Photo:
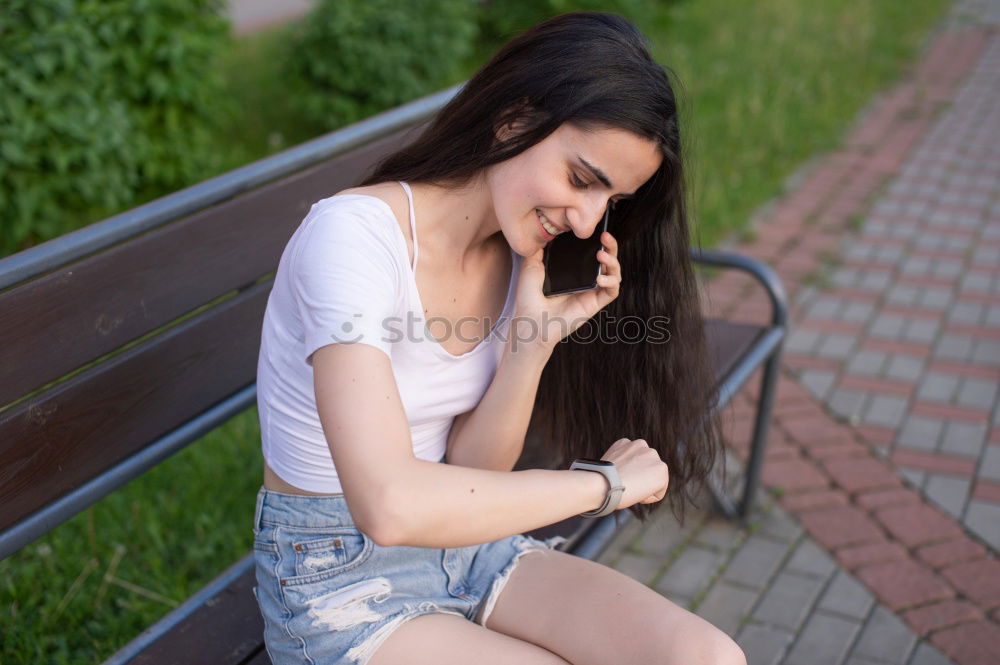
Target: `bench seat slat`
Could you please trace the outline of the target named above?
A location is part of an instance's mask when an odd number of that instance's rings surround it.
[[[130,661],[130,665],[171,665],[182,662],[194,664],[201,663],[216,665],[272,665],[263,645],[263,621],[251,590],[256,581],[252,567],[217,596],[219,602],[210,601],[144,651],[141,657]],[[765,329],[754,325],[712,319],[706,321],[706,337],[717,381],[721,381],[746,354]],[[543,540],[554,535],[561,535],[569,539],[558,548],[569,551],[583,538],[596,521],[576,516],[526,533]],[[538,440],[529,432],[524,452],[514,468],[560,468],[560,463],[538,445]],[[228,639],[233,655],[223,658],[213,655],[211,659],[201,657],[201,651],[188,651],[186,645]],[[227,639],[217,628],[216,614],[220,605],[235,616],[225,619],[241,627]],[[249,649],[244,641],[244,627],[257,636],[256,649]],[[184,654],[184,658],[178,658],[178,654]]]

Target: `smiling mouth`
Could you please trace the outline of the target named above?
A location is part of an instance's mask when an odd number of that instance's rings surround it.
[[[553,237],[561,233],[565,232],[565,229],[561,229],[550,222],[541,211],[536,209],[536,216],[538,217],[540,224],[547,234]]]

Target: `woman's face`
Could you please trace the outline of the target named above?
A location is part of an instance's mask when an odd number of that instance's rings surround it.
[[[500,228],[512,248],[522,256],[531,256],[555,237],[545,231],[545,226],[555,227],[557,232],[572,232],[582,239],[592,235],[610,201],[626,198],[652,177],[661,164],[662,155],[654,142],[622,129],[603,128],[586,131],[566,122],[542,141],[512,158],[488,168],[485,175]]]

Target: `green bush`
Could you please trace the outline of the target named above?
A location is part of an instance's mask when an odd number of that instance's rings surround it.
[[[292,82],[290,89],[305,116],[329,130],[354,122],[458,81],[462,61],[472,53],[477,32],[475,0],[412,0],[402,3],[397,0],[321,0],[315,9],[298,25],[288,46],[287,71]]]
[[[6,254],[59,235],[133,204],[142,193],[158,195],[196,182],[210,173],[219,160],[207,139],[220,114],[222,82],[213,63],[228,34],[228,23],[221,15],[221,0],[6,0],[0,21],[0,253]]]

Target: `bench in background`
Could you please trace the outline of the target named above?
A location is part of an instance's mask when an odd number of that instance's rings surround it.
[[[0,260],[0,344],[6,359],[0,366],[0,405],[10,405],[0,415],[0,557],[6,557],[256,403],[255,376],[262,318],[281,251],[313,202],[356,184],[373,162],[399,144],[452,97],[456,86]],[[262,641],[263,623],[251,591],[255,581],[250,553],[114,655],[107,663],[161,663],[269,664]],[[774,307],[769,327],[709,319],[706,332],[720,390],[718,408],[722,408],[758,367],[764,367],[751,450],[740,499],[735,501],[719,483],[712,486],[719,508],[732,517],[745,517],[756,490],[787,320],[785,293],[775,273],[758,261],[727,252],[704,250],[691,254],[701,264],[747,271],[763,285]],[[633,516],[626,510],[598,519],[576,517],[528,533],[542,539],[558,534],[568,538],[559,549],[594,560]],[[561,460],[547,459],[532,430],[516,468],[560,468]]]

